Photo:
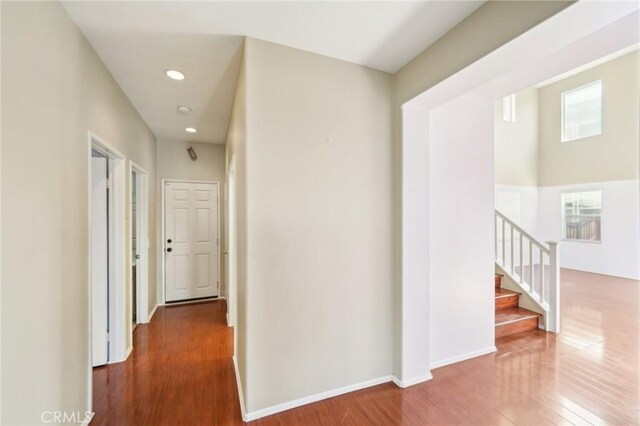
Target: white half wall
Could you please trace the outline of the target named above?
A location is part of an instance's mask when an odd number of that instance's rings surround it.
[[[562,241],[562,233],[561,196],[563,192],[579,190],[602,190],[602,243],[566,241],[560,246],[560,263],[561,267],[640,280],[640,180],[626,180],[561,186],[543,187],[539,193],[539,213],[538,236],[543,241]]]

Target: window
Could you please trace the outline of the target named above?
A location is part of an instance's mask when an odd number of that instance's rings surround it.
[[[502,105],[503,103],[503,121],[515,123],[515,94],[511,94],[503,98]]]
[[[602,191],[589,191],[587,192],[572,192],[562,194],[563,222],[563,236],[564,240],[599,242],[601,241]]]
[[[562,142],[565,142],[597,135],[602,134],[602,81],[598,81],[567,92],[562,93]]]

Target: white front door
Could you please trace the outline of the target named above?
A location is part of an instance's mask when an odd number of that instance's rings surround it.
[[[168,302],[211,297],[218,296],[219,274],[218,184],[214,183],[193,183],[165,182],[165,239],[164,243],[165,255],[165,295]]]
[[[109,265],[108,194],[107,184],[108,168],[108,162],[107,157],[93,156],[91,168],[92,174],[91,207],[91,318],[92,340],[92,366],[97,366],[107,364],[109,351],[108,342],[108,329]]]

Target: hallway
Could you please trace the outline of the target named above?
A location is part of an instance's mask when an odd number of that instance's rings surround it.
[[[258,420],[257,425],[295,425],[484,424],[637,424],[640,420],[638,401],[640,397],[639,368],[637,361],[640,357],[640,282],[563,269],[562,274],[563,314],[562,333],[556,336],[540,330],[497,340],[498,352],[433,370],[433,380],[404,390],[388,383],[305,406]],[[94,409],[97,413],[91,425],[212,425],[235,425],[241,422],[232,361],[232,332],[225,324],[225,301],[159,308],[150,324],[137,327],[134,337],[135,350],[126,362],[99,368],[94,371]]]
[[[125,362],[95,368],[93,373],[94,407],[96,414],[90,425],[195,425],[200,424],[217,425],[240,424],[241,420],[233,364],[233,330],[225,325],[226,304],[223,300],[167,307],[159,307],[149,324],[137,326],[134,333],[134,350]]]

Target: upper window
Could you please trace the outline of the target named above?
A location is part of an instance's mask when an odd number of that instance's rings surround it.
[[[562,142],[565,142],[597,135],[602,134],[602,81],[600,80],[579,88],[566,92],[562,93]]]
[[[587,192],[571,192],[562,194],[563,220],[563,238],[566,240],[601,242],[602,191],[589,191]]]
[[[502,101],[503,105],[503,121],[515,123],[515,94],[510,94],[512,95],[505,96]]]

